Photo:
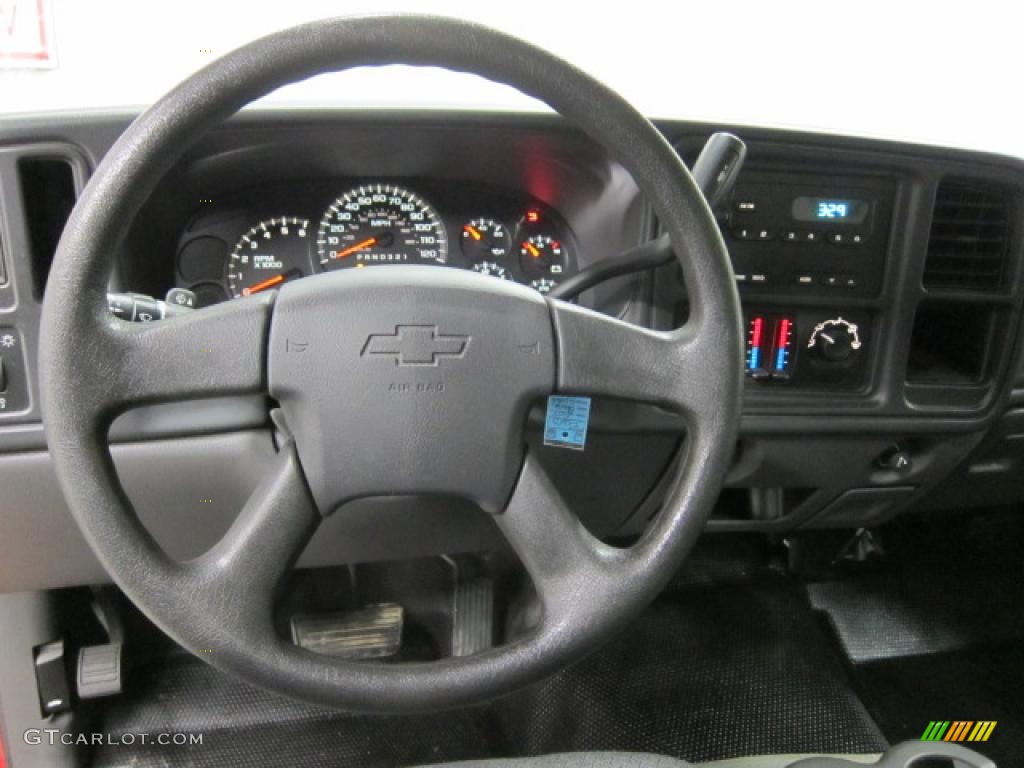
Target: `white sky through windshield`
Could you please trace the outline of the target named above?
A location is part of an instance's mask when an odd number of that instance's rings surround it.
[[[133,0],[51,0],[57,67],[46,70],[0,69],[0,111],[6,113],[144,106],[213,58],[253,38],[293,24],[342,13],[426,11],[476,20],[513,33],[555,52],[611,85],[649,116],[775,126],[876,136],[994,151],[1024,157],[1024,114],[1018,82],[1024,66],[1018,39],[1024,16],[1018,3],[998,2],[665,2],[469,2],[462,0],[387,3],[290,0],[270,3],[181,0],[168,4]],[[330,75],[276,93],[270,103],[302,105],[540,109],[514,92],[471,78],[438,71],[391,68]],[[18,24],[15,6],[42,0],[0,0],[0,22]]]

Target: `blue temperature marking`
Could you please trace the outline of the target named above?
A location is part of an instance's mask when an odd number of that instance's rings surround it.
[[[785,370],[785,368],[787,353],[786,349],[783,348],[778,350],[775,369],[778,370]]]
[[[755,370],[759,367],[760,357],[760,353],[761,351],[759,347],[752,347],[750,354],[750,362],[749,367],[751,370]]]

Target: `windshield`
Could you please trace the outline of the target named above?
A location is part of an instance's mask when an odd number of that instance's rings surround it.
[[[451,0],[386,4],[329,0],[247,3],[188,0],[162,4],[125,0],[0,0],[0,112],[12,113],[141,107],[151,103],[177,82],[212,59],[256,37],[294,24],[338,14],[390,11],[431,12],[476,20],[529,40],[556,53],[607,83],[649,116],[743,125],[764,125],[889,138],[992,151],[1024,157],[1024,137],[1016,78],[1021,70],[1018,36],[1021,18],[1012,4],[984,1],[941,7],[938,3],[734,2],[673,3],[637,0],[611,5],[610,12],[577,2],[486,3]],[[402,107],[535,110],[543,107],[506,88],[446,72],[387,68],[328,75],[278,92],[262,102],[263,106]]]

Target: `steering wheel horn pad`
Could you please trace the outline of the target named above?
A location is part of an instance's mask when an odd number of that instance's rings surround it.
[[[554,390],[555,364],[551,318],[546,302],[538,293],[521,285],[468,272],[425,266],[391,266],[333,273],[284,286],[275,302],[269,342],[269,392],[280,404],[288,429],[294,436],[307,481],[320,510],[326,515],[348,500],[369,496],[419,494],[464,496],[495,515],[505,507],[522,464],[523,428],[530,405]]]
[[[728,256],[713,217],[691,176],[663,135],[616,94],[561,59],[516,38],[465,21],[402,14],[320,20],[271,35],[213,61],[154,104],[123,133],[96,169],[64,228],[44,297],[39,358],[42,406],[49,449],[68,506],[95,554],[126,595],[160,628],[200,658],[253,684],[311,702],[357,711],[405,712],[469,704],[532,682],[579,658],[625,626],[665,586],[699,535],[732,459],[740,409],[743,351],[741,314]],[[194,142],[245,105],[281,86],[328,71],[383,64],[437,66],[506,83],[548,104],[602,145],[634,177],[672,241],[690,300],[687,324],[673,331],[648,330],[496,280],[438,267],[385,266],[310,277],[283,288],[150,324],[130,324],[109,315],[106,290],[128,226],[162,177]],[[313,654],[277,636],[273,616],[275,594],[326,512],[360,495],[425,492],[466,494],[491,513],[534,583],[541,610],[532,632],[474,656],[408,664],[359,663]],[[108,428],[116,414],[142,403],[268,393],[279,401],[289,431],[274,465],[219,544],[194,561],[176,562],[162,550],[136,516],[109,457]],[[627,548],[612,548],[594,538],[565,504],[535,455],[522,447],[527,407],[548,392],[616,397],[656,404],[683,414],[688,425],[681,460],[673,465],[661,511],[638,542]]]

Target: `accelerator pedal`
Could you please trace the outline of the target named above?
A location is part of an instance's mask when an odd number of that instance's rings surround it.
[[[458,657],[471,655],[492,647],[494,629],[494,583],[490,578],[479,577],[470,579],[457,578],[455,585],[452,627],[452,655]]]
[[[401,605],[386,603],[355,610],[337,613],[293,616],[290,623],[293,642],[300,647],[324,655],[353,660],[385,658],[396,655],[401,647],[404,619],[404,611]]]

